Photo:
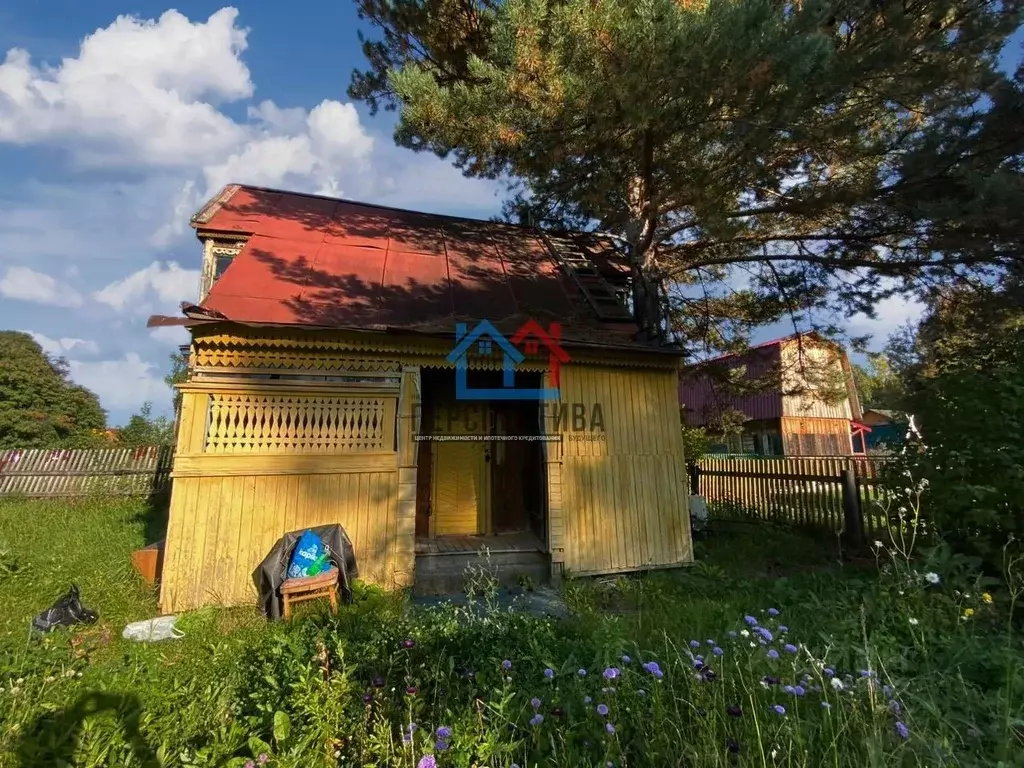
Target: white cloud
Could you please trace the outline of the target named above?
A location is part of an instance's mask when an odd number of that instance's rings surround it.
[[[96,300],[118,311],[130,308],[139,314],[161,309],[174,308],[183,301],[193,301],[197,298],[199,282],[201,274],[200,270],[183,269],[175,262],[163,263],[154,260],[150,265],[106,286],[92,295]]]
[[[194,163],[194,157],[216,158],[243,139],[243,130],[210,102],[248,97],[254,91],[249,72],[238,55],[246,48],[246,30],[235,27],[238,10],[224,7],[205,22],[192,22],[175,10],[168,11],[154,22],[121,15],[107,28],[97,30],[83,40],[78,56],[65,58],[56,68],[34,66],[28,51],[12,48],[0,68],[0,140],[22,144],[54,142],[70,148],[78,160],[89,165],[140,162],[171,166]]]
[[[849,319],[848,330],[853,336],[872,335],[872,340],[870,346],[874,349],[880,349],[894,330],[908,322],[920,319],[925,307],[919,302],[905,296],[895,295],[879,301],[875,308],[876,318],[870,318],[860,312]]]
[[[69,360],[69,366],[72,380],[96,393],[105,408],[114,410],[135,411],[148,401],[158,406],[171,399],[172,392],[159,375],[154,375],[156,366],[141,359],[137,353],[129,352],[120,360],[87,361]]]
[[[190,342],[191,336],[187,329],[181,326],[163,326],[155,328],[150,331],[150,337],[165,346],[177,348]]]
[[[62,307],[79,307],[82,303],[82,296],[71,287],[47,275],[22,266],[12,266],[7,269],[6,275],[0,280],[0,296],[7,298]]]
[[[22,331],[28,334],[38,343],[46,353],[55,356],[62,356],[70,352],[78,351],[88,354],[98,354],[99,348],[95,341],[76,338],[64,337],[57,339],[51,338],[43,334],[32,331]]]

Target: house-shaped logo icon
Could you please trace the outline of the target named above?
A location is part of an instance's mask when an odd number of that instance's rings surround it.
[[[558,378],[558,365],[569,361],[569,357],[559,344],[560,328],[554,323],[546,332],[535,320],[530,320],[521,327],[512,338],[520,342],[525,341],[526,351],[532,354],[538,350],[538,341],[526,340],[532,335],[548,348],[551,365],[551,381],[555,386],[548,388],[530,388],[516,387],[514,379],[515,366],[525,360],[525,355],[487,320],[481,320],[471,331],[465,323],[456,323],[456,344],[446,359],[456,366],[456,398],[460,400],[555,400],[559,399]],[[468,384],[468,354],[475,343],[477,353],[483,356],[492,356],[495,344],[501,350],[503,361],[502,388],[471,388]]]

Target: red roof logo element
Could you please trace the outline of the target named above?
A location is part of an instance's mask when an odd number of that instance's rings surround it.
[[[561,324],[554,322],[550,323],[546,331],[535,319],[530,319],[521,326],[509,340],[512,344],[517,346],[522,345],[525,354],[537,354],[542,343],[547,350],[551,380],[550,384],[552,388],[559,388],[560,365],[569,362],[571,358],[561,345]]]

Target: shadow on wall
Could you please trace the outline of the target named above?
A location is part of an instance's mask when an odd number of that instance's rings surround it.
[[[16,755],[19,768],[37,768],[41,766],[73,765],[85,723],[89,718],[111,713],[123,729],[125,737],[135,757],[143,768],[159,768],[160,764],[154,751],[142,736],[140,730],[140,721],[143,713],[141,705],[136,695],[92,692],[84,695],[68,708],[40,716],[26,731],[20,740]]]

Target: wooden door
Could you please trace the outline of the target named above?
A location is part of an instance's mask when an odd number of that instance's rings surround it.
[[[431,535],[475,535],[489,532],[489,520],[490,504],[488,462],[489,458],[488,443],[481,440],[436,440],[432,446],[432,470],[430,516]],[[477,422],[476,418],[459,418],[459,405],[437,407],[434,435],[484,435],[483,421]],[[454,416],[450,418],[449,408],[454,408]]]
[[[501,533],[527,530],[529,523],[526,506],[526,491],[533,479],[526,476],[533,468],[530,461],[530,450],[534,447],[532,443],[522,440],[492,441],[491,446],[490,468],[492,480],[493,496],[494,532]],[[505,408],[495,419],[498,435],[521,435],[528,434],[529,427],[521,409]],[[535,408],[532,415],[536,418]]]
[[[472,535],[486,532],[487,482],[485,442],[444,441],[435,443],[433,453],[433,488],[431,514],[434,536],[461,534]]]

